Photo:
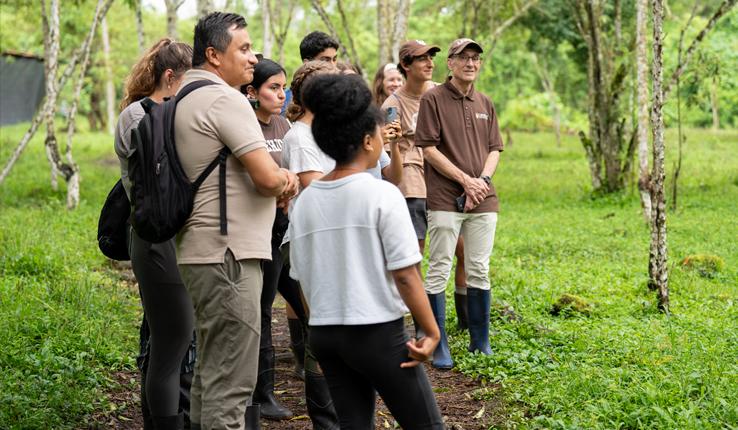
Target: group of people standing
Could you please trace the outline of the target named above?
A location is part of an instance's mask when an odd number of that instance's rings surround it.
[[[160,103],[190,83],[206,80],[216,83],[192,91],[177,104],[173,135],[180,163],[189,179],[194,181],[225,145],[230,151],[225,168],[206,177],[195,196],[193,213],[176,238],[166,243],[147,243],[130,230],[129,249],[144,308],[142,331],[142,405],[145,429],[257,429],[260,417],[283,419],[293,415],[274,396],[274,349],[271,336],[272,306],[278,291],[288,304],[288,322],[299,375],[304,378],[307,409],[315,429],[372,429],[377,392],[401,427],[407,429],[441,429],[445,427],[422,361],[444,370],[454,367],[445,332],[445,291],[456,253],[458,258],[455,296],[460,325],[470,332],[469,351],[490,354],[489,331],[490,284],[488,275],[498,209],[497,196],[491,181],[503,146],[492,101],[473,87],[481,64],[482,46],[470,39],[454,40],[447,51],[448,80],[433,84],[434,56],[442,49],[413,39],[400,47],[398,64],[381,66],[372,91],[352,67],[337,62],[338,42],[325,33],[311,32],[299,45],[303,64],[293,75],[288,89],[288,73],[277,62],[256,56],[243,16],[215,11],[197,21],[193,46],[163,38],[131,70],[114,140],[124,186],[129,194],[128,160],[132,153],[130,134],[145,114],[145,103]],[[416,325],[415,337],[406,334],[402,318],[410,310]],[[429,265],[425,282],[419,269],[429,236]]]

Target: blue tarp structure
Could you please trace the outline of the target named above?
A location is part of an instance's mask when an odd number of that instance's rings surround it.
[[[0,126],[8,125],[32,120],[45,94],[44,59],[31,55],[7,52],[3,52],[0,58]]]

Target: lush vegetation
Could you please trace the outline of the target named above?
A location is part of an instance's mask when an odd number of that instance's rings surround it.
[[[96,228],[100,208],[119,171],[112,157],[111,137],[101,134],[80,134],[76,148],[76,155],[82,167],[83,177],[82,201],[78,209],[70,212],[65,209],[65,190],[52,191],[49,184],[49,167],[44,155],[42,135],[35,138],[9,178],[0,188],[0,346],[0,428],[78,428],[93,411],[108,410],[111,406],[105,395],[114,382],[111,375],[114,371],[135,366],[134,354],[137,336],[136,327],[139,311],[137,290],[124,282],[97,249]],[[6,159],[24,131],[22,126],[0,128],[0,158]]]
[[[501,385],[478,395],[501,396],[505,404],[503,427],[536,428],[623,428],[738,429],[738,219],[736,215],[738,196],[738,37],[738,12],[727,13],[701,44],[682,79],[680,91],[672,91],[665,108],[667,126],[667,173],[671,179],[676,151],[676,94],[681,95],[683,124],[689,127],[713,126],[713,110],[719,109],[718,131],[688,129],[679,189],[679,208],[668,215],[672,316],[657,313],[654,295],[646,289],[649,236],[634,187],[603,197],[593,197],[583,151],[575,133],[587,129],[587,54],[564,0],[544,0],[504,31],[492,51],[490,35],[523,1],[481,2],[476,38],[487,48],[478,87],[494,99],[503,129],[511,131],[513,144],[506,149],[496,179],[502,203],[493,261],[493,357],[465,354],[467,334],[451,332],[452,346],[459,370]],[[133,368],[139,310],[137,293],[97,251],[95,236],[98,211],[118,172],[109,135],[92,131],[83,126],[73,145],[82,176],[80,208],[65,210],[63,180],[58,191],[51,190],[41,129],[0,189],[0,428],[82,428],[92,413],[116,407],[105,395],[114,384],[113,371]],[[435,81],[446,76],[445,47],[459,35],[471,35],[469,0],[448,1],[440,10],[436,0],[414,0],[407,38],[418,38],[445,48],[436,60]],[[13,50],[43,55],[39,2],[1,0],[0,5],[0,51]],[[130,2],[115,2],[109,13],[112,77],[119,101],[125,78],[139,54]],[[348,26],[368,76],[377,68],[376,18],[363,1],[343,0]],[[87,32],[94,8],[92,0],[78,0],[61,9],[62,69]],[[300,1],[286,41],[283,62],[289,72],[299,67],[298,44],[304,33],[325,27],[306,1]],[[693,1],[670,1],[665,26],[665,70],[667,79],[676,64],[679,35],[689,19]],[[97,38],[79,112],[104,111],[104,72],[102,46]],[[147,46],[166,34],[164,14],[143,3]],[[28,124],[0,128],[0,159],[4,165]],[[684,39],[689,44],[722,0],[701,1]],[[260,12],[239,1],[236,10],[248,16],[250,34],[258,50],[262,33]],[[632,42],[634,30],[634,0],[621,3],[623,37]],[[565,293],[584,299],[584,314],[565,306],[552,314],[552,307]],[[634,73],[629,72],[623,101],[627,114],[635,117]],[[563,145],[554,144],[552,97],[562,117]],[[194,18],[179,19],[180,40],[192,41]],[[604,2],[607,31],[613,33],[614,2]],[[632,56],[628,51],[615,59],[632,69]],[[554,94],[544,91],[544,74],[552,82]],[[62,92],[62,104],[70,102],[70,84]],[[333,22],[340,23],[335,7],[327,6]]]
[[[738,361],[738,249],[735,204],[738,199],[738,160],[733,156],[738,132],[689,131],[680,189],[680,208],[669,214],[670,272],[673,314],[669,318],[655,311],[654,295],[645,288],[648,238],[634,191],[605,198],[591,199],[585,162],[575,137],[567,137],[557,149],[550,134],[513,134],[514,144],[505,151],[496,180],[502,201],[493,261],[493,357],[466,354],[467,334],[451,332],[453,352],[460,371],[502,384],[502,389],[479,394],[504,396],[509,428],[735,428],[738,424]],[[105,396],[114,383],[110,375],[119,368],[133,369],[139,311],[137,294],[97,251],[95,237],[98,211],[118,172],[108,135],[83,132],[75,149],[84,175],[81,207],[74,211],[64,209],[64,191],[51,191],[41,139],[36,138],[0,191],[0,421],[0,428],[69,428],[82,425],[91,413],[115,407]],[[594,304],[588,317],[568,311],[553,317],[549,312],[555,300],[564,293],[576,294]],[[6,157],[23,131],[23,126],[0,128],[0,156]],[[696,271],[697,258],[682,266],[683,258],[696,254],[718,256],[723,262]],[[506,306],[511,306],[519,321],[496,316]]]
[[[452,349],[462,372],[503,383],[501,392],[509,401],[510,425],[526,428],[587,429],[677,428],[681,429],[736,428],[738,424],[738,258],[736,203],[738,199],[738,159],[730,156],[738,142],[738,132],[715,134],[690,130],[677,210],[668,214],[672,317],[655,312],[655,295],[646,289],[649,234],[643,220],[635,191],[594,200],[587,194],[587,171],[574,138],[567,138],[561,148],[554,147],[550,136],[543,134],[515,134],[515,145],[504,152],[496,180],[502,202],[492,263],[493,287],[493,357],[471,356],[466,353],[467,334],[452,334]],[[579,296],[594,304],[589,316],[572,312],[554,317],[550,313],[553,303],[565,292]],[[692,264],[681,264],[687,256],[716,255],[725,265],[713,264],[700,271]],[[509,321],[507,307],[511,307],[520,320]]]

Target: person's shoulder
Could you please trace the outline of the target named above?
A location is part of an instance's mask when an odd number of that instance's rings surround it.
[[[288,141],[296,146],[314,146],[315,144],[310,128],[306,125],[297,121],[284,136],[283,141],[287,142]]]
[[[437,100],[442,97],[443,97],[446,91],[445,86],[441,84],[437,84],[429,89],[422,95],[421,100]]]
[[[275,128],[280,129],[287,129],[287,130],[291,129],[291,125],[289,121],[285,118],[279,115],[273,115],[271,119],[274,123]]]
[[[390,107],[400,107],[399,98],[403,96],[400,93],[400,89],[393,94],[387,97],[381,106],[381,110],[385,110]]]
[[[119,126],[125,133],[125,130],[137,124],[144,117],[146,113],[142,105],[140,100],[128,105],[119,115]]]

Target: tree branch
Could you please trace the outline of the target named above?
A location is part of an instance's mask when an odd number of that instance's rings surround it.
[[[680,62],[672,74],[668,84],[665,88],[663,97],[666,101],[670,91],[677,80],[685,71],[686,67],[700,42],[704,39],[708,32],[714,27],[718,20],[728,12],[735,5],[738,0],[724,0],[723,2],[710,19],[706,25],[702,30],[695,38],[687,50],[684,57]]]

